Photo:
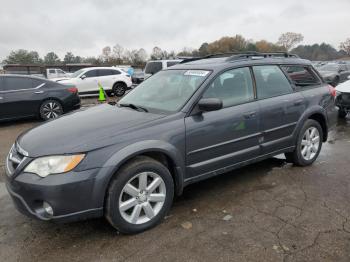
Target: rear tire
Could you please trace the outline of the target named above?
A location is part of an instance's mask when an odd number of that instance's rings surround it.
[[[63,108],[60,102],[56,100],[52,99],[48,100],[45,100],[41,105],[39,111],[40,117],[41,119],[46,121],[47,120],[56,118],[62,115],[63,113]]]
[[[123,83],[119,83],[121,82],[117,83],[113,86],[113,92],[115,96],[120,97],[124,95],[126,91],[127,86]]]
[[[138,156],[122,167],[115,175],[111,182],[107,192],[105,210],[105,217],[113,227],[122,233],[127,234],[133,234],[142,232],[155,226],[161,222],[170,209],[174,195],[174,183],[171,175],[168,169],[159,162],[149,157],[143,156]]]
[[[317,158],[319,154],[322,147],[323,129],[317,121],[310,119],[308,119],[304,124],[300,131],[298,135],[297,142],[296,146],[293,152],[289,152],[285,154],[287,161],[292,163],[298,166],[307,166],[312,164]]]

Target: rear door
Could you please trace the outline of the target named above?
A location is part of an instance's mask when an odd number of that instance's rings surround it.
[[[3,79],[4,87],[4,95],[6,111],[5,112],[5,118],[11,118],[35,116],[38,115],[39,111],[40,104],[43,99],[45,95],[43,88],[46,82],[45,80],[35,79],[24,77],[8,76]]]
[[[218,76],[203,95],[203,98],[220,98],[223,102],[223,108],[220,110],[196,114],[185,118],[186,132],[186,152],[187,174],[191,177],[210,175],[224,172],[235,165],[243,161],[257,157],[260,152],[258,139],[259,133],[259,107],[254,95],[254,89],[250,69],[247,67],[227,71]]]
[[[117,70],[109,69],[98,69],[98,83],[100,83],[106,91],[107,90],[112,90],[113,85],[118,79],[118,75],[122,74]]]
[[[257,95],[261,113],[260,118],[262,134],[260,140],[262,154],[267,154],[275,152],[285,148],[293,146],[293,139],[292,135],[301,116],[306,107],[304,97],[293,89],[292,84],[288,79],[280,67],[276,65],[266,65],[262,66],[254,66],[253,69],[256,81]]]

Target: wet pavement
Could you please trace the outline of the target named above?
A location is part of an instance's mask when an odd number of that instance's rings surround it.
[[[301,168],[286,164],[283,157],[274,158],[186,187],[183,196],[176,199],[170,213],[161,225],[151,230],[138,235],[129,236],[119,235],[104,219],[100,219],[61,225],[29,219],[16,211],[4,187],[4,159],[15,138],[23,131],[41,122],[35,121],[22,121],[0,126],[0,261],[350,261],[350,120],[339,120],[337,128],[331,133],[329,141],[324,144],[319,159],[310,167]]]

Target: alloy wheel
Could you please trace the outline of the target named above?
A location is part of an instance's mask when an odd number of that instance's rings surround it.
[[[305,132],[301,142],[301,154],[304,159],[308,161],[313,159],[316,155],[318,151],[320,144],[320,135],[318,129],[315,127],[309,127]]]
[[[43,106],[42,111],[44,115],[47,119],[51,119],[56,118],[62,114],[62,110],[60,105],[56,102],[54,101],[50,101]]]
[[[166,198],[166,188],[165,183],[161,176],[153,172],[143,172],[136,175],[127,182],[122,191],[119,198],[119,210],[121,215],[128,223],[135,224],[142,224],[147,222],[151,220],[159,213],[163,206]]]

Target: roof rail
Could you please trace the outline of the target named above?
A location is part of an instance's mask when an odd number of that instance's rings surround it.
[[[232,61],[246,59],[257,57],[262,58],[271,58],[275,57],[286,58],[300,58],[297,55],[288,53],[289,52],[267,52],[261,53],[263,52],[250,51],[246,51],[248,52],[235,52],[221,53],[217,53],[201,57],[195,57],[187,59],[184,59],[184,60],[180,62],[180,64],[199,60],[212,58],[227,57],[226,61]]]
[[[184,60],[180,62],[180,64],[194,61],[199,60],[212,58],[225,57],[225,56],[229,57],[236,54],[239,54],[239,52],[229,52],[227,53],[217,53],[204,56],[200,57],[194,57],[186,59],[184,59]]]
[[[294,54],[291,54],[287,52],[267,52],[263,53],[259,52],[248,52],[246,53],[241,53],[233,55],[226,59],[226,61],[232,61],[244,59],[253,58],[255,57],[260,58],[283,58],[298,58],[300,57]]]

